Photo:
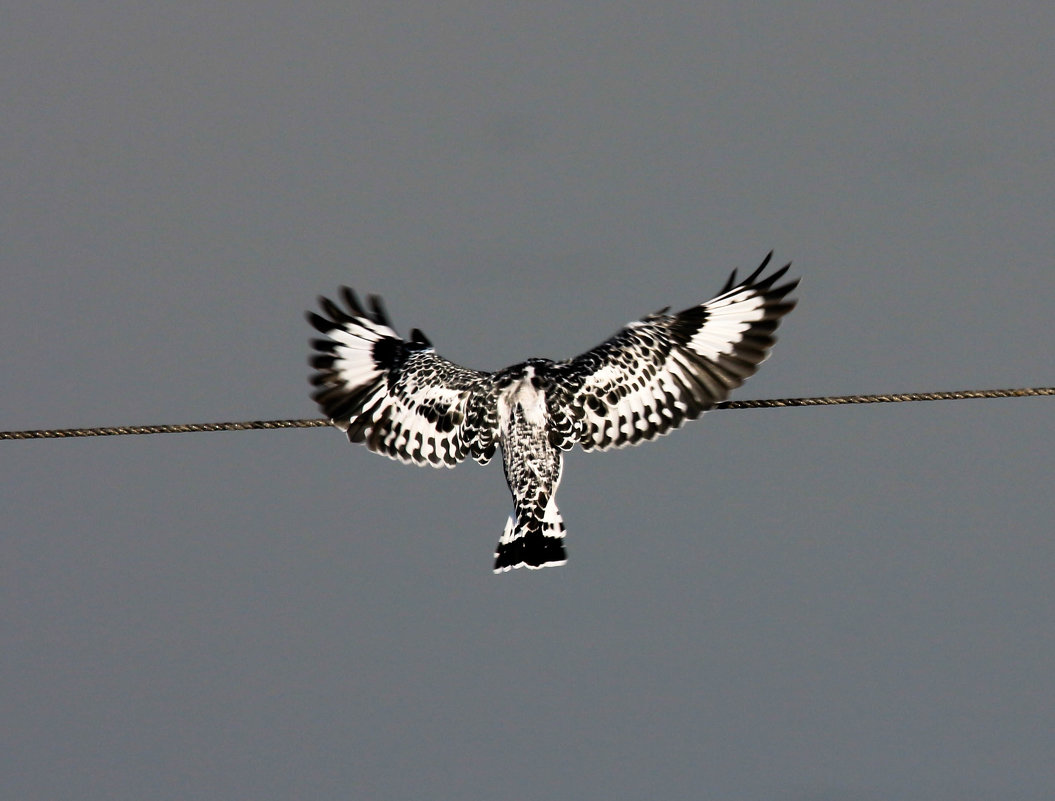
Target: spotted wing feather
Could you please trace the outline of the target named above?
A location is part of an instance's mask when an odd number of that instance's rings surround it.
[[[799,282],[777,283],[791,265],[761,277],[773,254],[769,254],[758,269],[738,283],[735,270],[716,298],[672,315],[660,312],[629,324],[604,343],[574,359],[555,365],[557,391],[550,394],[551,443],[566,450],[577,443],[587,450],[627,446],[665,434],[713,407],[755,372],[775,342],[774,333],[782,317],[794,307],[796,301],[784,299]]]
[[[315,351],[310,362],[315,370],[310,382],[317,387],[312,396],[337,427],[345,431],[350,441],[364,443],[371,450],[405,462],[448,468],[470,456],[485,464],[494,454],[498,432],[496,407],[490,374],[464,368],[437,355],[425,335],[415,328],[407,341],[394,331],[378,296],[369,297],[365,308],[351,289],[341,288],[345,308],[326,298],[319,298],[323,316],[309,311],[308,321],[327,338],[312,340]]]

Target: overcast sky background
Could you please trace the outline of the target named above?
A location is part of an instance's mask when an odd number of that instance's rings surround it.
[[[1047,2],[913,4],[779,3],[138,3],[24,2],[5,9],[0,26],[0,251],[2,255],[0,429],[310,417],[305,309],[343,283],[384,296],[397,328],[422,327],[445,357],[479,369],[582,352],[641,314],[709,299],[733,267],[753,268],[771,248],[804,279],[772,357],[736,398],[1051,385],[1055,261],[1055,6]],[[649,446],[607,454],[569,453],[559,499],[569,531],[567,568],[492,576],[492,550],[511,506],[499,464],[446,471],[409,468],[350,445],[333,429],[0,443],[3,698],[0,796],[13,799],[543,799],[682,798],[808,801],[1049,799],[1055,796],[1055,400],[1037,399],[715,413]]]

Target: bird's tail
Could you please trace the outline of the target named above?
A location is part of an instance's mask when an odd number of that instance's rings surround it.
[[[518,509],[509,517],[496,549],[494,571],[498,573],[521,567],[532,569],[564,565],[567,560],[563,542],[566,531],[563,521],[552,494],[544,503]]]

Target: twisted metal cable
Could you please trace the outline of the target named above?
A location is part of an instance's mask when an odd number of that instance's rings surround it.
[[[1055,395],[1055,387],[1036,387],[1030,388],[952,391],[869,395],[826,396],[778,399],[726,401],[717,404],[716,409],[747,409],[881,403],[998,398],[1045,396]]]
[[[872,395],[823,396],[793,398],[725,401],[715,405],[717,410],[775,408],[950,400],[1055,396],[1055,387],[1036,387],[1032,388],[975,390]],[[11,431],[0,431],[0,440],[17,440],[176,433],[282,429],[324,427],[331,424],[325,418],[275,420],[108,427]]]
[[[291,420],[276,420],[206,423],[177,424],[38,430],[12,431],[0,431],[0,440],[67,438],[102,436],[135,435],[177,433],[229,431],[272,429],[322,427],[331,424],[326,419],[293,419]]]

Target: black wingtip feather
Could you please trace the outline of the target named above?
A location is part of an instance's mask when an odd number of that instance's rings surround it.
[[[755,280],[766,268],[774,255],[774,251],[772,249],[765,257],[758,268],[751,273],[742,283],[745,284],[753,284]]]
[[[339,289],[340,294],[345,304],[353,314],[359,317],[367,317],[366,313],[354,291],[350,288],[342,285]]]
[[[742,280],[737,280],[738,271],[734,269],[725,284],[718,293],[718,297],[738,287],[750,286],[765,291],[784,275],[791,266],[791,262],[760,281],[757,280],[769,264],[774,254],[772,249],[765,257],[758,267]]]
[[[432,347],[432,343],[426,335],[419,329],[413,328],[410,333],[410,342],[412,343],[421,345],[425,347]]]
[[[332,354],[318,353],[310,358],[309,362],[312,367],[317,370],[331,370],[336,360],[336,356]]]
[[[330,319],[336,323],[347,322],[353,319],[351,316],[330,299],[325,297],[320,297],[318,301],[320,307]]]
[[[335,353],[338,346],[338,343],[330,339],[316,339],[318,338],[310,340],[310,343],[314,350],[323,353]]]
[[[326,334],[338,327],[334,321],[327,319],[312,311],[308,311],[305,316],[307,320],[315,329],[321,333]]]
[[[391,328],[391,324],[384,308],[382,298],[377,295],[369,295],[369,303],[371,311],[370,319],[376,324],[385,326]]]
[[[724,294],[737,285],[736,279],[738,273],[738,269],[733,269],[729,277],[721,289],[719,290],[718,295]]]

